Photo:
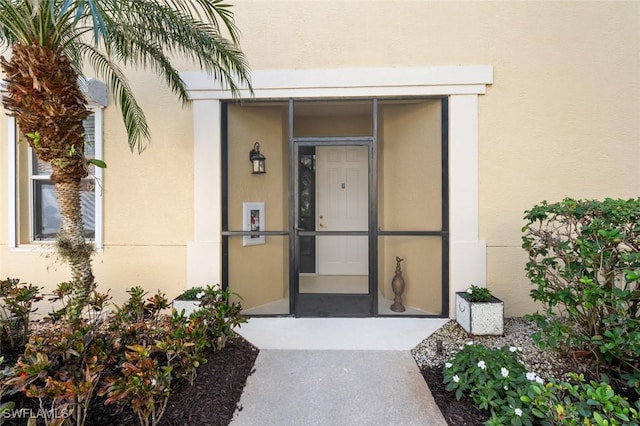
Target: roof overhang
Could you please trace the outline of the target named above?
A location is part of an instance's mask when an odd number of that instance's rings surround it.
[[[429,96],[439,96],[457,94],[485,94],[487,85],[493,84],[493,67],[489,65],[475,65],[461,66],[365,68],[290,70],[261,70],[252,72],[251,79],[254,92],[253,97],[246,88],[241,90],[241,97],[249,99],[301,98],[352,97]],[[180,74],[187,87],[190,99],[232,99],[231,91],[206,73],[200,72],[185,72]]]

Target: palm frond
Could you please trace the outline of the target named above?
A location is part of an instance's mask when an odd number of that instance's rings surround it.
[[[30,23],[30,13],[25,3],[18,4],[14,1],[8,0],[0,0],[0,43],[4,46],[10,46],[18,42],[24,42],[28,40],[28,36]]]
[[[31,44],[36,44],[59,52],[60,41],[69,37],[77,28],[75,24],[69,17],[74,15],[74,10],[59,11],[56,0],[43,0],[39,1],[31,0],[16,1],[6,0],[0,0],[0,43],[9,46],[14,43]]]
[[[110,53],[112,57],[120,58],[123,63],[133,62],[146,68],[149,68],[157,73],[165,82],[172,92],[176,94],[182,103],[186,105],[188,101],[188,96],[185,85],[180,76],[178,70],[174,68],[170,61],[163,50],[161,45],[149,43],[146,38],[141,38],[138,33],[130,31],[111,30],[106,40],[111,47]]]
[[[239,44],[239,31],[235,23],[231,9],[232,5],[224,3],[224,0],[196,0],[192,1],[184,0],[165,0],[164,4],[175,10],[177,10],[194,17],[201,21],[211,23],[219,34],[220,32],[220,26],[219,21],[221,21],[233,43]]]
[[[246,88],[252,93],[248,62],[238,45],[239,33],[234,21],[231,6],[219,0],[0,0],[0,45],[11,46],[16,43],[37,44],[67,56],[78,74],[84,76],[85,60],[108,85],[115,101],[121,110],[131,149],[144,150],[144,140],[150,137],[146,119],[120,66],[149,69],[158,75],[183,104],[189,104],[186,87],[172,61],[176,58],[185,58],[193,62],[231,91],[233,97],[241,96],[241,90]]]
[[[136,100],[133,92],[122,70],[111,61],[104,53],[97,50],[93,45],[83,44],[78,46],[97,73],[99,77],[105,81],[115,101],[119,105],[127,133],[129,146],[132,151],[135,149],[140,153],[144,150],[146,146],[145,142],[150,139],[150,133],[145,115],[142,109]]]
[[[124,43],[128,43],[129,47],[119,46],[122,53],[121,61],[138,66],[147,66],[152,57],[145,57],[145,46],[157,44],[167,56],[177,54],[190,60],[229,88],[234,96],[239,96],[241,85],[252,91],[247,61],[243,53],[236,44],[222,36],[217,29],[216,25],[196,19],[188,13],[158,2],[151,2],[139,0],[130,0],[129,6],[134,10],[127,10],[123,5],[117,22],[108,20],[107,27],[119,26],[125,38],[112,39]],[[169,85],[174,89],[178,87]]]

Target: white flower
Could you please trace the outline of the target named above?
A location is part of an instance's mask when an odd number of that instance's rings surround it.
[[[517,352],[518,350],[518,348],[513,346],[512,345],[509,349],[509,351],[513,353],[513,352]]]
[[[484,361],[482,360],[477,363],[477,366],[483,370],[486,369],[486,365]]]
[[[196,297],[198,299],[200,299],[204,296],[204,292],[202,291],[198,293],[197,292]]]
[[[473,292],[473,289],[471,288],[469,288],[465,291],[470,294],[474,293]]]
[[[450,368],[454,365],[452,363],[448,362],[446,364],[445,362],[445,366],[446,368]]]
[[[503,367],[501,369],[501,375],[506,378],[509,374],[509,370]]]
[[[155,380],[157,379],[152,379],[151,381],[151,385],[154,386],[156,386],[157,381]]]
[[[452,378],[452,380],[456,383],[457,383],[461,380],[460,379],[458,375],[454,375]]]
[[[220,289],[220,285],[218,284],[214,284],[212,287],[213,290],[215,291],[219,291]]]
[[[535,381],[540,384],[544,384],[544,380],[540,377],[534,372],[530,372],[526,373],[526,378],[531,381]]]
[[[514,411],[515,415],[519,417],[521,417],[523,413],[522,410],[523,409],[517,408]]]

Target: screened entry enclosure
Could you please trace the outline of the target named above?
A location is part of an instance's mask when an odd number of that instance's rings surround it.
[[[223,285],[241,296],[246,315],[273,315],[362,317],[375,316],[448,316],[447,98],[418,99],[316,100],[229,103],[223,104],[222,173]],[[405,310],[401,312],[390,310],[395,295],[391,286],[396,270],[396,257],[400,258],[405,287],[401,297]],[[248,154],[257,141],[266,160],[266,173],[253,174]]]

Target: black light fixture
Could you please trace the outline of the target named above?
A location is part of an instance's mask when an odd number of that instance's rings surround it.
[[[249,154],[249,158],[252,164],[252,174],[262,174],[266,173],[265,163],[266,157],[260,153],[260,145],[257,141]]]

